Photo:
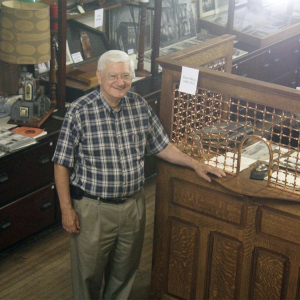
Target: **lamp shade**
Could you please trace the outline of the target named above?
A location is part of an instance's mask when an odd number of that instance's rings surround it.
[[[1,26],[0,37],[0,60],[11,63],[20,64],[37,64],[49,61],[50,57],[50,10],[48,5],[40,2],[34,3],[15,1],[3,1],[1,7],[1,17],[0,22]]]

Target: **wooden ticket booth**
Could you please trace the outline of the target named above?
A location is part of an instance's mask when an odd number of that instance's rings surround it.
[[[179,92],[182,65],[193,64],[193,59],[186,59],[172,55],[157,59],[163,70],[160,118],[173,144],[195,158],[225,170],[228,175],[224,178],[217,178],[211,175],[212,183],[207,182],[197,176],[193,170],[160,161],[158,167],[151,295],[152,299],[300,299],[300,210],[299,135],[300,91],[194,65],[199,71],[198,85],[195,96]],[[252,171],[258,169],[260,165],[265,165],[263,180],[250,179]],[[263,157],[258,157],[261,146],[265,147]],[[219,61],[222,57],[218,55],[213,59]]]

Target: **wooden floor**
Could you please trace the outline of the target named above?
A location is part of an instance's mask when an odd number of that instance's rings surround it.
[[[69,235],[59,226],[44,236],[8,254],[0,259],[0,300],[19,300],[23,299],[32,300],[60,300],[72,299],[70,266],[69,243]],[[146,181],[145,187],[147,211],[146,231],[141,262],[137,277],[129,299],[133,300],[144,300],[149,299],[152,253],[153,229],[155,198],[155,176]]]

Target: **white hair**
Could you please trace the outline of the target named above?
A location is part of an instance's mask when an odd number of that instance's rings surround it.
[[[123,62],[128,64],[133,74],[134,70],[134,63],[130,56],[124,52],[119,50],[110,50],[101,55],[98,61],[98,65],[97,69],[101,72],[103,72],[109,62],[113,62],[117,63],[119,62]]]

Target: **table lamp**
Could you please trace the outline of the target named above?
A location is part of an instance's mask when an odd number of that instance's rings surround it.
[[[137,69],[135,72],[136,76],[141,77],[146,77],[150,75],[150,74],[151,73],[146,70],[144,70],[144,55],[145,47],[146,27],[146,9],[149,3],[149,0],[139,0],[139,2],[141,9],[141,15],[140,28],[139,41],[138,58]]]
[[[9,123],[19,124],[35,127],[39,127],[54,110],[54,104],[45,96],[43,91],[39,86],[38,81],[29,70],[34,69],[33,65],[38,65],[49,62],[51,57],[50,50],[51,50],[50,27],[50,11],[48,5],[40,2],[34,3],[31,1],[6,1],[2,2],[1,9],[0,59],[8,63],[20,65],[19,82],[21,92],[22,96],[20,100],[14,103],[11,109],[11,118]]]

